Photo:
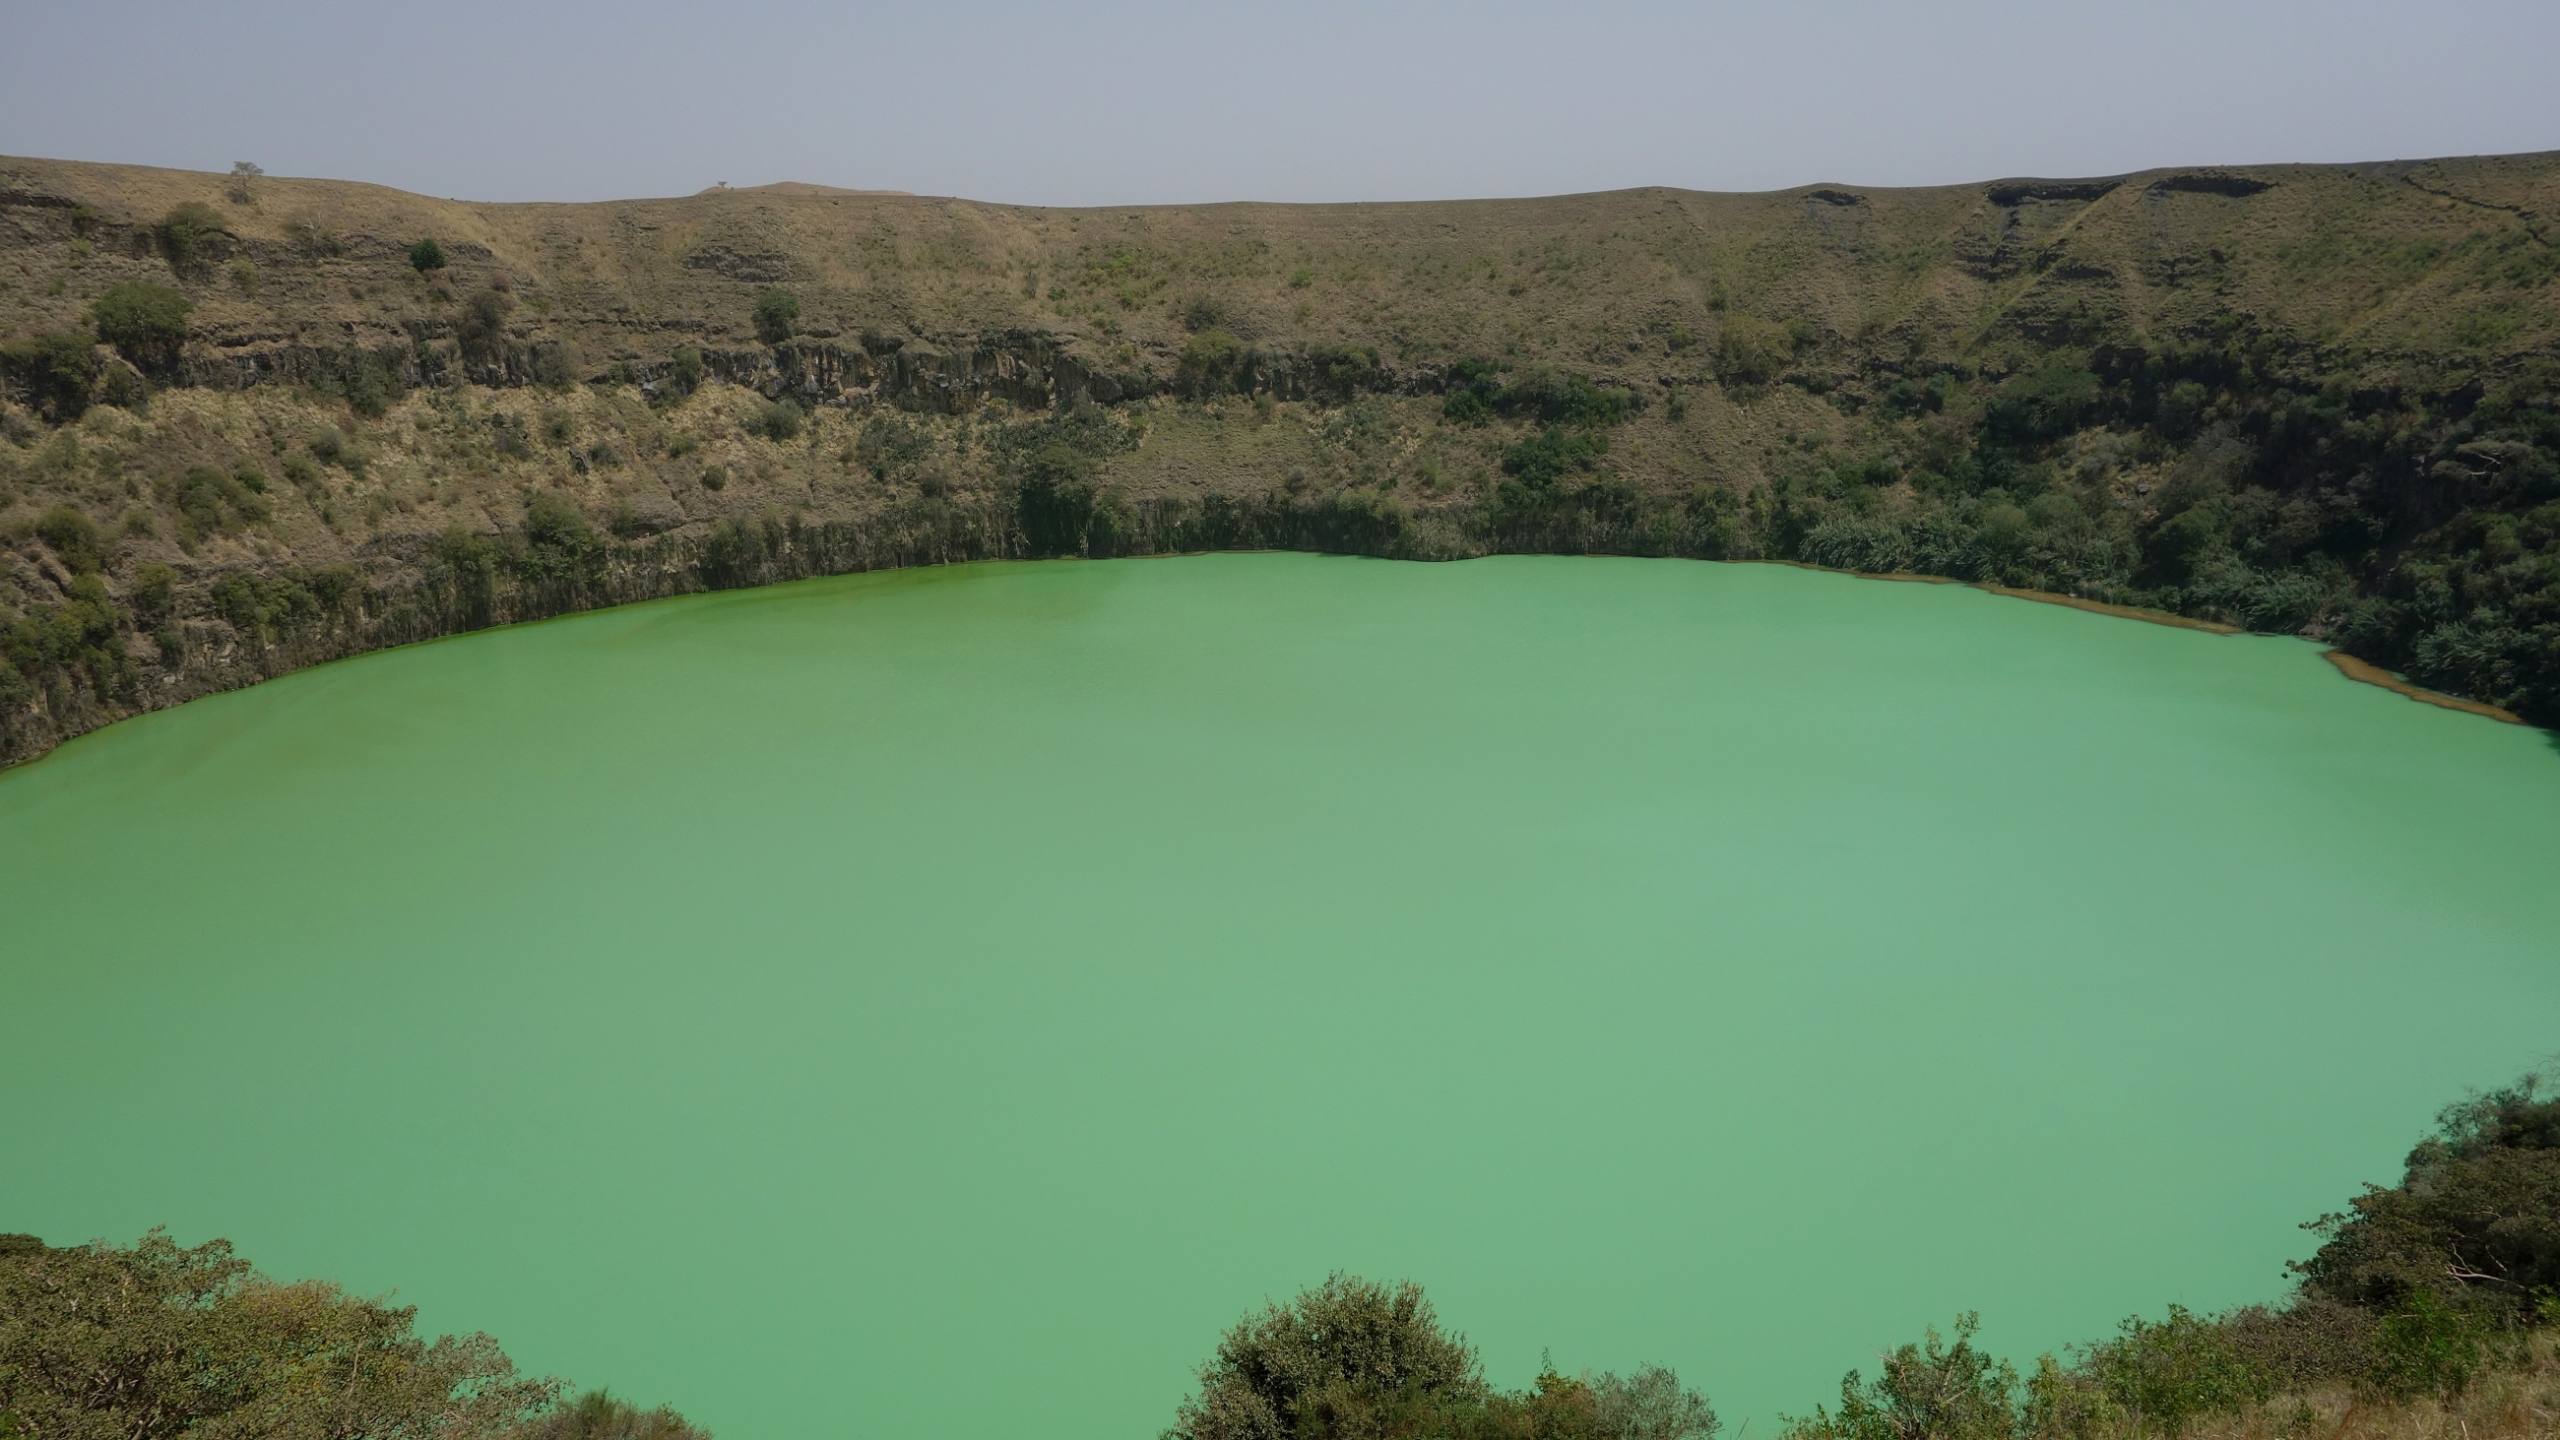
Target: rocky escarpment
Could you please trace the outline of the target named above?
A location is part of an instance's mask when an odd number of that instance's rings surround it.
[[[795,187],[592,205],[474,205],[347,185],[0,158],[0,758],[21,758],[116,716],[377,645],[627,599],[848,569],[972,558],[1284,545],[1432,558],[1528,549],[1783,558],[2054,590],[2326,639],[2436,686],[2560,715],[2560,586],[2550,559],[2560,268],[2539,225],[2560,195],[2560,162],[2529,156],[2368,166],[2217,168],[1908,190],[1827,185],[1757,196],[1645,190],[1531,201],[1053,210]]]

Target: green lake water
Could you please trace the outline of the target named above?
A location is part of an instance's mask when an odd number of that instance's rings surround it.
[[[680,1407],[728,1440],[821,1435],[1152,1437],[1225,1324],[1336,1269],[1420,1280],[1509,1385],[1537,1369],[1673,1364],[1753,1436],[1835,1394],[1840,1372],[1966,1308],[2013,1354],[2100,1334],[2131,1311],[2276,1298],[2306,1219],[2385,1179],[2438,1104],[2513,1075],[2560,1044],[2560,753],[2549,738],[2351,684],[2300,641],[2205,636],[1984,595],[1768,567],[1517,557],[1434,566],[1282,554],[909,571],[665,602],[375,655],[117,726],[0,780],[0,1225],[53,1239],[228,1236],[270,1272],[398,1292],[436,1329],[488,1329],[527,1367]]]

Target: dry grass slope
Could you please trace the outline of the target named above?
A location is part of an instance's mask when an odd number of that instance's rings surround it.
[[[1822,185],[1749,196],[1656,189],[1486,202],[1043,209],[785,183],[598,204],[474,204],[355,184],[0,157],[0,637],[0,759],[24,756],[107,719],[394,639],[621,598],[873,563],[1259,542],[1437,557],[1534,548],[1787,558],[1858,569],[1926,571],[2323,636],[2422,680],[2549,716],[2560,664],[2534,658],[2560,607],[2539,576],[2453,577],[2451,621],[2411,558],[2542,556],[2551,356],[2560,354],[2559,155],[2247,168],[1903,189]],[[186,301],[185,336],[162,353],[94,344],[92,315],[114,288],[167,286]],[[529,504],[550,495],[610,545],[564,580],[519,554]],[[496,542],[491,595],[475,594],[456,535]],[[758,332],[759,299],[780,290],[797,306],[787,339]],[[1063,482],[1074,523],[1054,533],[1026,506]],[[1567,381],[1625,398],[1597,411],[1563,396]],[[1097,405],[1107,428],[1041,429]]]

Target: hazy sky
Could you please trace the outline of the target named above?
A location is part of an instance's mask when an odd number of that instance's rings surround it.
[[[362,179],[440,195],[487,199],[575,199],[666,194],[785,178],[1035,203],[1411,198],[1548,193],[1650,184],[1752,190],[1825,180],[1876,185],[2112,172],[2167,164],[2392,158],[2560,147],[2560,0],[2115,0],[2105,3],[1580,0],[1576,3],[1240,4],[1091,0],[1075,4],[711,0],[146,3],[142,0],[0,0],[0,152],[219,169],[248,158],[276,173]]]

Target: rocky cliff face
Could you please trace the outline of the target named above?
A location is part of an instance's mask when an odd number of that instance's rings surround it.
[[[2551,715],[2560,619],[2544,598],[2560,268],[2546,231],[2560,160],[2533,156],[2385,165],[2192,170],[1903,191],[1827,185],[1757,196],[1646,190],[1525,202],[1056,211],[920,197],[778,190],[575,206],[461,204],[355,185],[0,159],[0,758],[21,758],[115,716],[381,643],[627,598],[848,568],[989,556],[1278,543],[1432,557],[1528,548],[1784,557],[2071,590],[2330,638],[2436,683]],[[178,314],[166,334],[113,316]]]

